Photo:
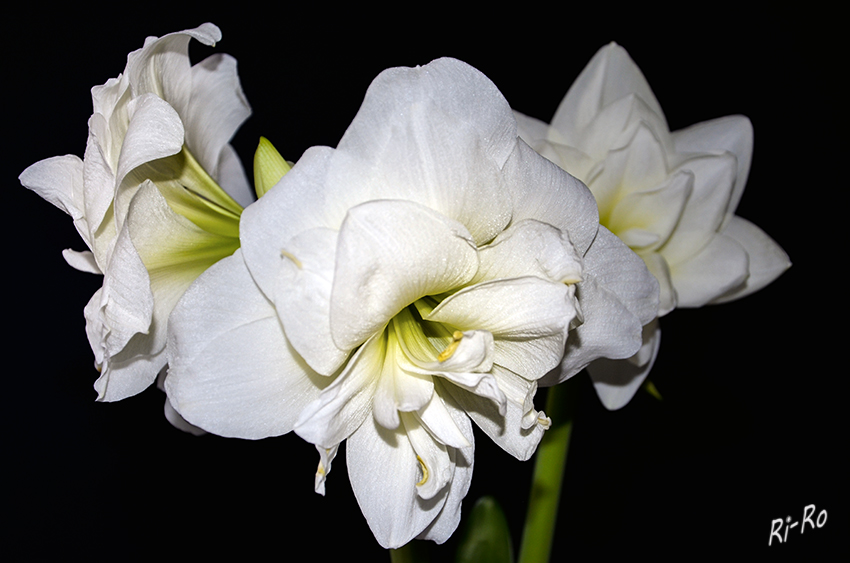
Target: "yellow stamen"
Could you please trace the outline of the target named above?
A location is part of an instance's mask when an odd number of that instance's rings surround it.
[[[463,333],[460,331],[455,331],[452,336],[453,340],[438,356],[438,361],[442,363],[450,358],[454,353],[458,347],[463,337]]]
[[[417,484],[417,486],[421,486],[426,483],[429,477],[429,472],[426,466],[421,457],[417,455],[417,459],[420,464],[420,466],[423,476],[421,480]]]
[[[303,269],[303,266],[300,260],[299,260],[292,254],[287,251],[282,249],[280,253],[282,257],[290,259],[299,269]]]

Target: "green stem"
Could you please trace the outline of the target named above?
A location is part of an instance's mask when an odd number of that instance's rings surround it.
[[[552,426],[545,432],[537,451],[535,465],[518,563],[547,563],[549,560],[557,515],[564,470],[565,469],[575,410],[576,398],[579,388],[576,376],[565,382],[548,389],[547,401],[545,411],[552,421]]]
[[[390,550],[391,563],[427,563],[429,560],[426,542],[414,540],[399,548]]]

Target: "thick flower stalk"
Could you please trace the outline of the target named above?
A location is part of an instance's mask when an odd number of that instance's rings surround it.
[[[791,265],[785,252],[757,226],[734,214],[747,180],[753,148],[753,129],[745,116],[730,116],[708,121],[671,133],[659,104],[641,72],[623,48],[611,42],[594,56],[564,97],[550,125],[517,113],[521,137],[539,152],[587,184],[597,201],[600,222],[639,255],[660,283],[659,318],[677,307],[695,307],[737,299],[766,286]],[[618,409],[629,401],[650,370],[661,340],[658,321],[646,326],[642,351],[627,361],[597,361],[588,369],[601,399],[608,409]]]
[[[80,270],[104,275],[103,284],[85,307],[86,329],[100,375],[95,385],[99,400],[112,401],[134,395],[150,385],[165,364],[166,319],[184,290],[205,268],[239,248],[238,225],[243,206],[253,199],[244,171],[228,141],[251,112],[239,84],[235,59],[217,53],[192,67],[187,46],[192,38],[210,46],[222,37],[218,27],[207,23],[198,28],[146,40],[143,48],[129,54],[123,74],[92,89],[93,110],[84,160],[72,155],[50,158],[34,164],[19,176],[22,183],[70,215],[89,250],[84,252],[64,251],[67,263]]]
[[[241,216],[241,249],[200,276],[175,309],[170,322],[168,394],[175,407],[189,422],[226,437],[260,438],[294,431],[319,449],[320,461],[315,486],[321,493],[339,445],[345,440],[349,478],[363,513],[381,546],[394,549],[417,537],[444,542],[456,528],[473,469],[473,422],[515,458],[529,458],[550,421],[532,405],[538,379],[559,365],[573,374],[598,357],[629,357],[641,346],[641,326],[653,318],[657,309],[657,284],[636,255],[598,223],[595,201],[586,187],[517,139],[515,119],[504,97],[484,75],[460,61],[442,58],[424,67],[387,69],[372,82],[360,110],[336,149],[318,146],[308,150],[284,178]]]

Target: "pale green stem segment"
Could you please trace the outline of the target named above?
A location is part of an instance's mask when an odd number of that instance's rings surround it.
[[[553,423],[543,436],[537,451],[526,519],[524,527],[518,563],[545,563],[549,561],[559,504],[561,488],[573,424],[578,386],[577,375],[565,382],[548,389],[547,401],[545,411]]]
[[[391,549],[389,550],[392,563],[427,563],[429,559],[428,555],[427,542],[423,541],[412,540],[411,542],[397,549]]]

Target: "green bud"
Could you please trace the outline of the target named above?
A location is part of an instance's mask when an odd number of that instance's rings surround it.
[[[254,176],[255,190],[258,198],[262,197],[266,193],[291,169],[291,165],[282,157],[269,140],[261,136],[254,158]]]

